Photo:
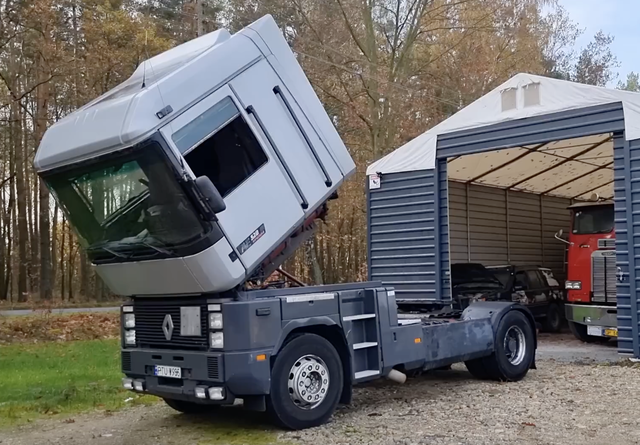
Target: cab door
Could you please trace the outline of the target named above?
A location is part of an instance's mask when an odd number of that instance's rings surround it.
[[[250,270],[275,247],[288,232],[302,221],[303,213],[298,197],[276,161],[272,150],[256,133],[255,129],[230,88],[224,86],[187,110],[160,131],[173,149],[181,153],[195,178],[206,174],[212,181],[226,202],[226,210],[217,215],[222,229],[245,267]]]

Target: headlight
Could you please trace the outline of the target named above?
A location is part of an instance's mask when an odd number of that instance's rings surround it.
[[[209,325],[211,329],[222,329],[223,327],[223,323],[222,314],[220,313],[210,313],[209,316]]]
[[[124,324],[125,328],[134,328],[135,326],[135,315],[132,313],[125,313],[124,316]]]
[[[565,286],[566,289],[571,290],[581,290],[581,281],[566,281]]]
[[[224,342],[223,333],[221,332],[212,332],[210,335],[210,344],[211,348],[220,349],[224,347]]]
[[[211,387],[207,389],[209,394],[210,399],[215,400],[224,400],[225,397],[224,392],[224,388],[218,387]]]
[[[135,330],[126,330],[125,333],[125,344],[130,345],[135,345],[136,343],[136,334]]]

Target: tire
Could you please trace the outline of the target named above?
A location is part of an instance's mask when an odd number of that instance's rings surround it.
[[[306,333],[296,337],[287,343],[277,355],[272,370],[270,395],[268,399],[268,409],[273,419],[284,428],[298,430],[318,426],[327,422],[337,407],[344,384],[342,363],[339,354],[331,343],[318,335]],[[307,397],[314,397],[309,402]],[[306,368],[312,367],[311,372]],[[325,374],[328,378],[324,379]]]
[[[549,304],[546,316],[544,322],[543,327],[546,332],[552,332],[556,333],[561,331],[563,319],[562,318],[562,312],[559,304],[553,302]]]
[[[209,404],[202,404],[180,400],[164,398],[165,403],[173,409],[179,412],[186,414],[197,414],[208,413],[216,410],[220,406]]]
[[[487,371],[486,371],[483,358],[479,359],[476,359],[465,362],[465,364],[469,372],[476,378],[481,380],[485,380],[489,378]]]
[[[495,350],[490,356],[466,362],[467,369],[477,378],[501,381],[518,381],[524,378],[528,372],[534,360],[534,331],[527,317],[521,312],[514,310],[507,313],[500,322],[497,329],[495,339]]]
[[[568,323],[570,330],[575,337],[579,340],[585,343],[603,343],[609,340],[607,337],[603,337],[593,336],[587,334],[587,326],[585,325],[569,321]]]

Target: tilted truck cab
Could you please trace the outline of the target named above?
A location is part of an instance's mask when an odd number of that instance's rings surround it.
[[[125,388],[161,397],[178,411],[193,412],[242,401],[247,408],[270,411],[284,427],[299,429],[321,424],[331,416],[339,402],[349,403],[352,385],[381,377],[403,382],[406,375],[463,361],[476,377],[519,381],[535,364],[536,335],[532,315],[518,303],[474,303],[463,312],[445,311],[435,314],[398,313],[394,290],[373,282],[307,287],[264,289],[265,280],[312,234],[316,220],[324,217],[341,184],[355,172],[355,164],[272,18],[267,15],[234,35],[220,29],[143,62],[130,79],[53,125],[45,134],[35,159],[35,166],[69,220],[98,274],[114,293],[130,298],[122,307],[122,366]]]

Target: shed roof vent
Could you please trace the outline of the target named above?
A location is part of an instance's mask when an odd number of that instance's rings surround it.
[[[523,86],[524,106],[525,107],[535,106],[540,105],[540,83],[530,83],[530,84]]]
[[[501,91],[501,98],[502,112],[512,110],[517,108],[517,88],[509,88]]]

